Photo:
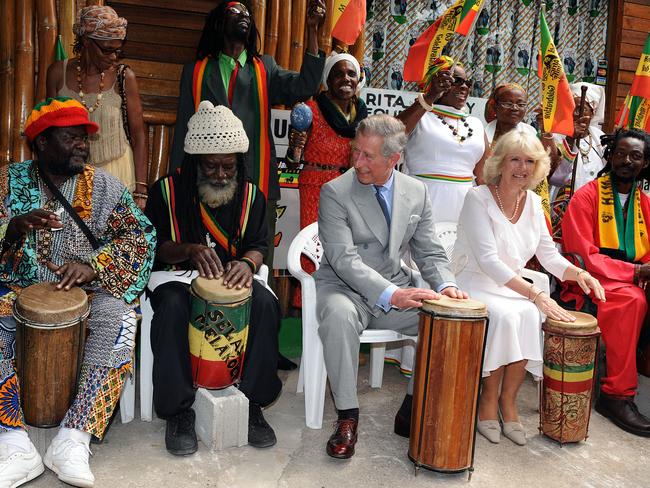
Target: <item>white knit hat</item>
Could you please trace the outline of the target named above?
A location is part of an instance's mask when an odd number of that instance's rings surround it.
[[[228,107],[220,105],[215,107],[210,101],[205,100],[200,103],[197,111],[190,119],[188,123],[188,130],[185,138],[184,151],[189,154],[218,154],[247,153],[249,146],[249,141],[241,121]]]

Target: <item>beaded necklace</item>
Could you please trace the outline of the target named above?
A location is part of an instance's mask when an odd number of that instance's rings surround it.
[[[497,185],[495,185],[495,194],[497,198],[497,202],[500,209],[504,216],[511,222],[514,220],[518,212],[521,196],[521,191],[517,196],[514,211],[511,217],[507,216],[503,205]]]
[[[473,131],[468,122],[466,117],[435,108],[431,112],[440,120],[442,124],[450,130],[457,141],[462,144],[473,135]],[[459,131],[459,124],[462,120],[463,125],[467,130],[466,135],[461,135]],[[456,128],[453,124],[446,121],[445,118],[446,117],[456,120]]]
[[[103,70],[100,74],[99,92],[97,93],[97,97],[95,103],[90,107],[88,107],[84,99],[85,95],[83,91],[81,63],[80,61],[76,67],[77,75],[77,80],[79,91],[79,96],[81,104],[87,109],[89,113],[93,113],[97,109],[100,107],[103,94],[105,72]]]

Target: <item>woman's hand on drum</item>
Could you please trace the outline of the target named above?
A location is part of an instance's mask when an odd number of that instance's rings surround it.
[[[440,294],[428,289],[412,288],[397,288],[391,298],[391,305],[399,309],[418,307],[422,307],[422,300],[439,300],[441,296]]]
[[[243,287],[249,288],[252,286],[253,278],[252,268],[246,263],[242,261],[237,261],[233,260],[226,263],[225,270],[224,284],[228,288],[235,288],[240,289]]]
[[[461,290],[454,286],[448,286],[441,291],[441,294],[455,299],[468,299],[469,297],[468,293]]]
[[[46,266],[60,278],[60,282],[57,284],[56,288],[60,290],[63,289],[67,291],[73,286],[79,286],[92,281],[97,277],[97,274],[93,268],[89,265],[84,263],[70,262],[64,264],[60,266],[46,260]]]
[[[188,248],[187,249],[188,258],[199,274],[202,277],[210,279],[221,277],[224,272],[223,266],[216,252],[210,247],[200,244],[187,244]]]
[[[592,276],[587,272],[583,270],[576,275],[576,281],[582,290],[588,296],[592,290],[593,292],[593,297],[601,301],[606,301],[605,293],[604,289],[598,280]]]
[[[573,322],[576,320],[574,316],[560,306],[551,298],[544,293],[540,293],[535,299],[533,303],[537,306],[539,310],[552,319],[567,322]]]
[[[447,71],[441,71],[436,74],[431,81],[429,89],[424,96],[425,101],[430,105],[435,103],[445,93],[450,90],[454,79],[450,71],[446,70]]]

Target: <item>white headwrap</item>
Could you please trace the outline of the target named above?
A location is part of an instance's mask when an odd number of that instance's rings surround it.
[[[347,53],[337,53],[333,50],[332,53],[326,60],[323,72],[322,84],[327,91],[329,89],[327,82],[330,72],[334,65],[340,61],[348,61],[353,64],[359,80],[357,87],[357,92],[361,89],[365,83],[365,79],[361,81],[361,69],[359,63],[355,57]]]
[[[587,90],[585,98],[593,110],[594,114],[591,120],[590,125],[598,127],[604,122],[605,108],[605,91],[603,87],[589,83],[579,82],[570,85],[571,92],[576,97],[581,97],[581,87],[586,86]]]
[[[249,141],[241,121],[229,108],[221,105],[215,107],[209,100],[203,100],[200,104],[197,111],[190,119],[188,123],[188,130],[185,138],[184,151],[189,154],[218,154],[247,153],[249,146]]]

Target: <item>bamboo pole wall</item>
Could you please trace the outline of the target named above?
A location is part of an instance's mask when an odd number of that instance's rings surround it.
[[[58,21],[58,32],[62,37],[63,46],[68,56],[72,57],[72,48],[75,38],[73,31],[73,26],[76,18],[77,4],[76,0],[59,0]]]
[[[55,53],[55,46],[57,37],[56,0],[36,0],[36,7],[38,23],[38,72],[35,101],[39,101],[45,99],[46,89],[46,74],[48,66],[54,61]]]
[[[289,0],[284,0],[278,3],[279,17],[279,24],[282,34],[279,36],[275,60],[281,67],[286,67],[290,65],[291,38],[292,12],[292,2]]]
[[[269,55],[275,58],[277,49],[278,41],[279,19],[280,19],[279,10],[280,0],[269,0],[268,2],[265,37],[264,52]]]
[[[307,0],[292,0],[292,11],[291,34],[290,61],[288,68],[294,71],[298,71],[301,67],[304,50],[304,46],[307,6]]]
[[[259,33],[260,39],[259,38],[260,46],[260,52],[264,52],[265,41],[266,23],[266,0],[253,0],[251,4],[253,12],[253,16]]]
[[[12,158],[16,161],[28,160],[29,148],[21,133],[26,118],[33,105],[34,95],[35,64],[34,55],[34,0],[16,0],[16,14],[15,23],[16,27],[15,44],[15,65],[20,67],[14,74],[14,92],[12,140]]]
[[[3,13],[5,27],[0,30],[0,165],[8,164],[11,158],[12,146],[13,112],[13,93],[15,65],[14,61],[15,31],[15,4],[13,0],[8,2]]]

